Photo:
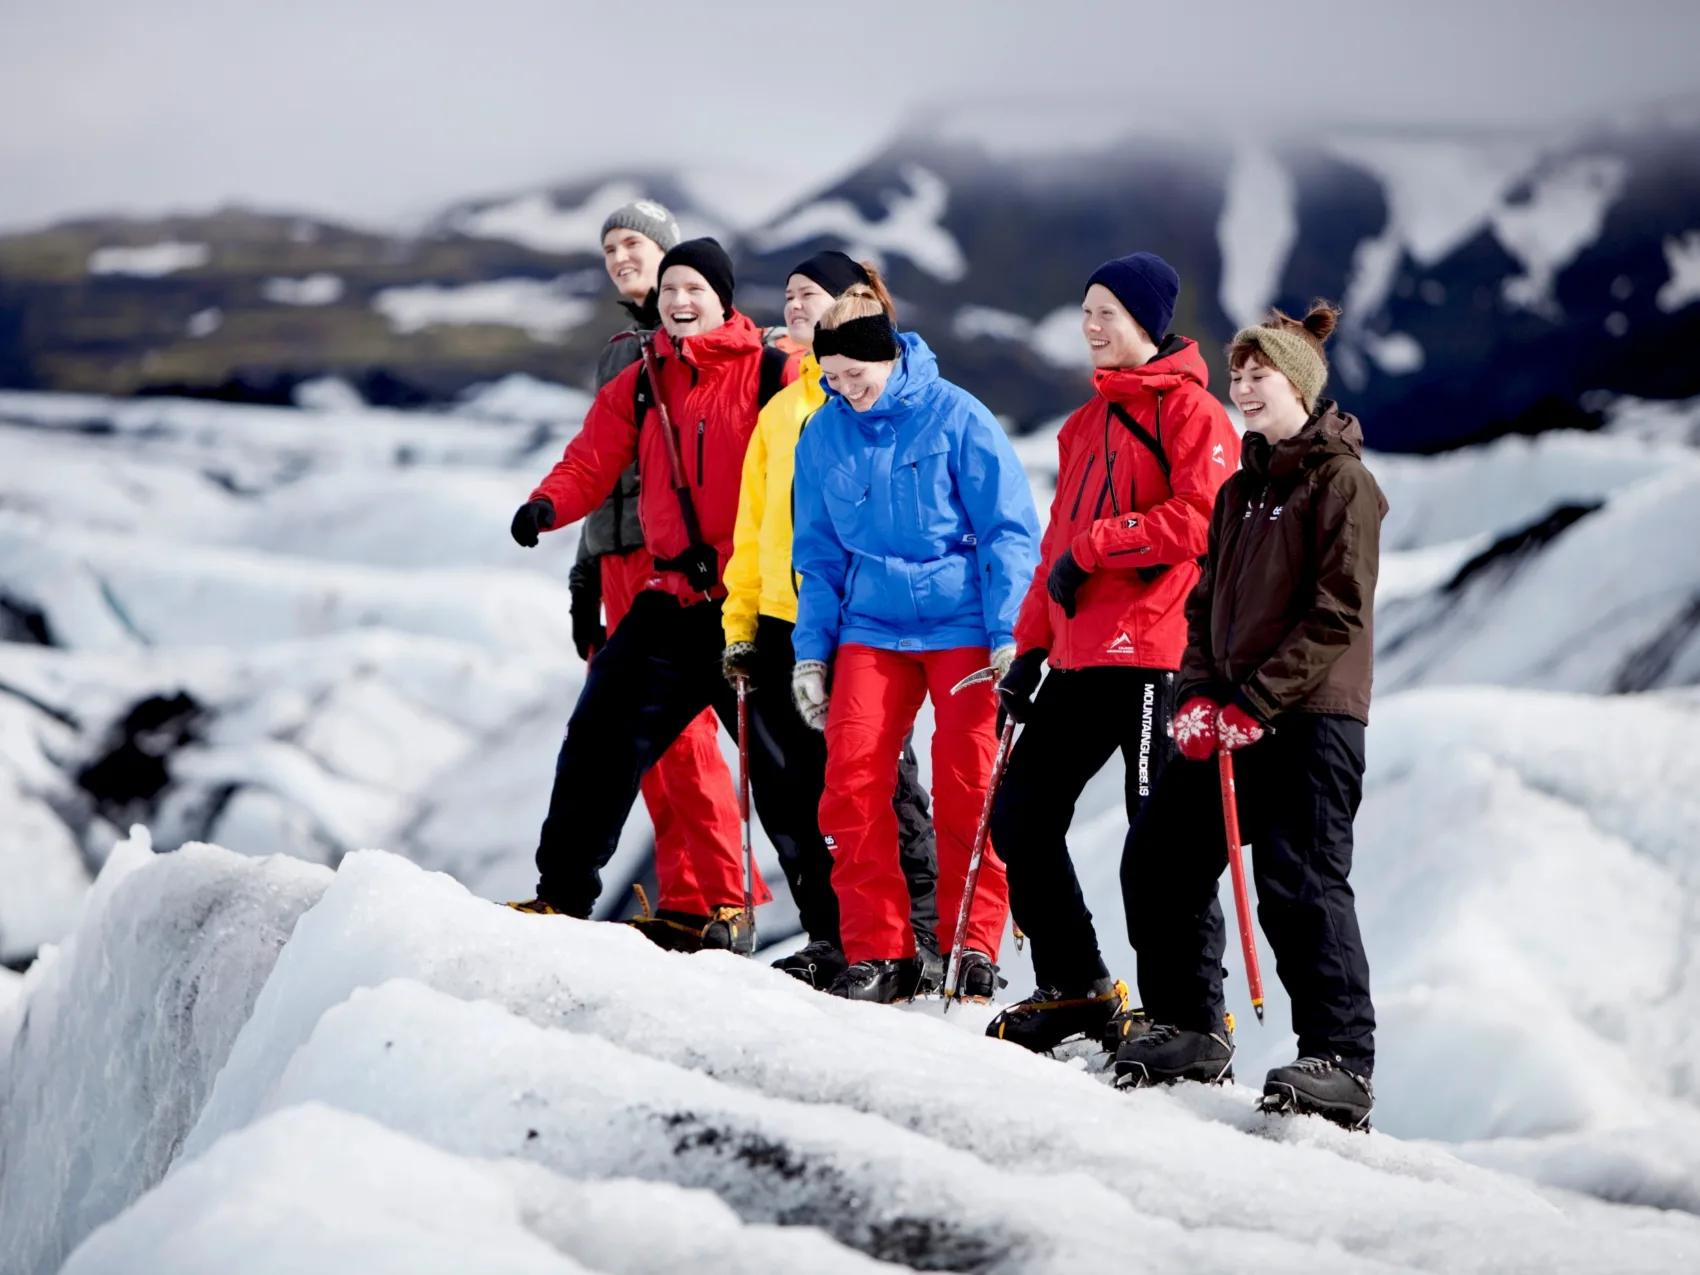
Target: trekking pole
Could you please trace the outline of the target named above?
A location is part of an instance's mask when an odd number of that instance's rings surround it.
[[[954,996],[974,898],[986,848],[989,844],[989,827],[996,793],[1006,768],[1013,741],[1016,723],[1013,717],[1008,717],[1001,734],[974,841],[958,914],[943,991],[946,1013]],[[952,696],[979,682],[994,680],[998,677],[997,669],[989,667],[969,675],[952,688]]]
[[[1218,751],[1218,764],[1227,847],[1227,855],[1251,1003],[1260,1025],[1264,1021],[1263,989],[1245,874],[1238,816],[1234,766],[1231,751],[1221,747]]]
[[[754,882],[754,869],[749,768],[747,691],[749,677],[741,672],[736,678],[739,775],[739,802],[742,825],[742,845],[744,864],[744,908],[751,931],[752,945],[750,955],[754,954],[755,923]]]

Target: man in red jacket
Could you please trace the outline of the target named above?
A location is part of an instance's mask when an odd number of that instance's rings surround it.
[[[1108,975],[1065,840],[1080,793],[1118,747],[1126,763],[1125,799],[1130,825],[1168,758],[1173,679],[1186,645],[1185,600],[1197,580],[1216,492],[1238,465],[1239,442],[1222,406],[1208,393],[1206,367],[1193,340],[1167,334],[1179,288],[1178,276],[1159,256],[1139,253],[1104,264],[1091,276],[1083,304],[1083,329],[1094,365],[1095,397],[1068,417],[1059,434],[1059,476],[1039,563],[1015,628],[1019,656],[998,689],[1006,711],[1024,723],[992,814],[992,840],[1007,866],[1012,913],[1031,942],[1038,990],[994,1019],[987,1032],[1042,1052],[1074,1034],[1099,1032],[1123,1003],[1126,991]]]
[[[644,476],[638,499],[645,544],[655,561],[629,611],[592,662],[560,752],[554,788],[537,849],[538,893],[521,909],[588,917],[601,888],[600,870],[611,858],[642,777],[700,711],[711,706],[735,729],[735,695],[721,672],[721,574],[731,552],[744,452],[759,409],[764,359],[761,331],[734,307],[732,262],[713,238],[682,242],[665,255],[658,270],[661,330],[654,338],[659,384],[652,385],[641,361],[625,369],[598,393],[581,430],[514,519],[512,533],[521,545],[536,545],[538,533],[566,526],[596,510],[634,459]],[[761,749],[752,751],[752,787],[765,828],[777,839],[797,816],[775,775],[763,772]],[[709,900],[714,906],[703,945],[753,951],[754,921],[735,900]],[[670,441],[656,399],[666,407],[674,435]]]

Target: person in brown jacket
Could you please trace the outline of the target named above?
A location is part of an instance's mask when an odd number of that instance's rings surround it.
[[[1373,1101],[1374,1022],[1367,963],[1349,883],[1353,820],[1361,797],[1372,674],[1372,611],[1385,499],[1363,461],[1360,423],[1321,395],[1328,374],[1323,345],[1338,316],[1333,306],[1318,302],[1301,322],[1274,310],[1263,325],[1241,330],[1230,346],[1231,396],[1246,420],[1240,469],[1221,489],[1213,510],[1203,574],[1187,601],[1188,645],[1181,667],[1172,732],[1182,759],[1168,767],[1132,830],[1123,870],[1144,1015],[1125,1029],[1115,1063],[1124,1083],[1226,1079],[1233,1053],[1221,989],[1226,932],[1217,889],[1227,856],[1215,752],[1235,752],[1240,827],[1251,854],[1261,923],[1291,1002],[1300,1059],[1268,1074],[1266,1106],[1315,1112],[1354,1126],[1366,1121]]]

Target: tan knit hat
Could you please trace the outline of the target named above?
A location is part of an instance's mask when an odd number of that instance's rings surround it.
[[[1269,364],[1284,375],[1299,393],[1307,412],[1313,412],[1327,382],[1328,366],[1322,345],[1334,328],[1339,312],[1330,302],[1318,300],[1303,320],[1294,319],[1278,310],[1272,310],[1263,325],[1243,328],[1236,333],[1228,348],[1231,363],[1235,352],[1254,346]]]

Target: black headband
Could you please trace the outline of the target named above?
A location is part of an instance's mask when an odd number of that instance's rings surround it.
[[[812,351],[817,359],[832,355],[839,355],[863,362],[895,361],[899,355],[896,333],[890,318],[884,312],[851,320],[833,329],[824,329],[817,323]]]

